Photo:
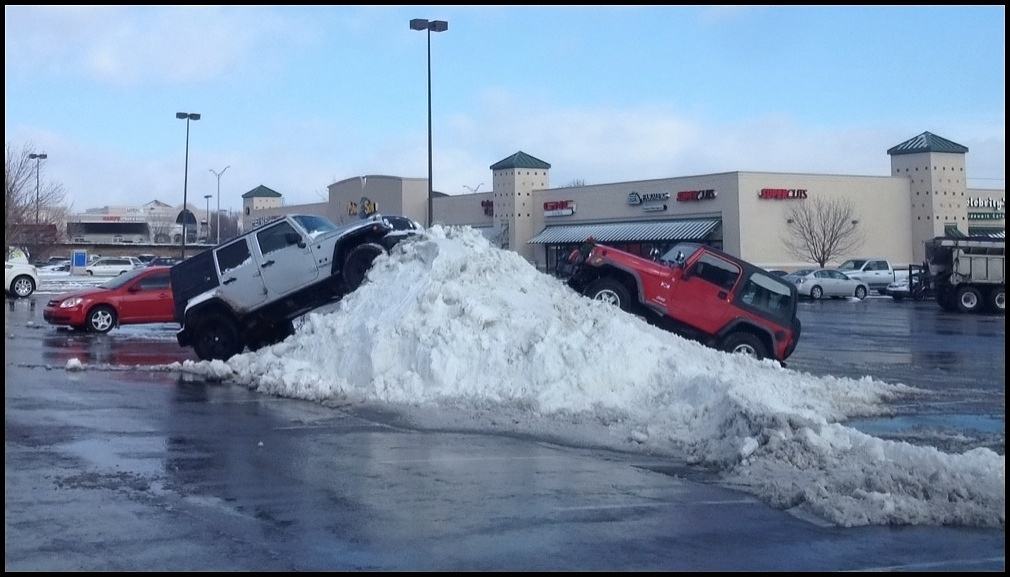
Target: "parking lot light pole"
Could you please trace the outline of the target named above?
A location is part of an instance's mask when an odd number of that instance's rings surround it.
[[[230,166],[230,164],[219,172],[212,169],[208,169],[217,177],[217,202],[216,225],[216,244],[220,244],[220,194],[220,179]]]
[[[36,159],[36,200],[35,223],[37,226],[40,221],[40,179],[39,175],[40,167],[40,161],[48,158],[46,153],[37,154],[32,152],[29,156],[30,159]]]
[[[431,97],[431,32],[442,32],[446,31],[448,26],[446,21],[437,20],[413,19],[410,22],[410,29],[418,31],[427,30],[427,79],[428,101],[428,211],[427,226],[430,227],[433,221],[433,205],[432,200],[433,196],[432,171],[432,130]]]
[[[186,119],[186,147],[184,177],[184,199],[182,215],[183,224],[181,254],[181,258],[185,260],[187,228],[187,223],[188,181],[188,156],[189,134],[189,128],[190,120],[196,121],[200,119],[201,115],[197,113],[176,112],[176,119]]]
[[[205,220],[207,227],[207,236],[205,242],[209,242],[210,238],[210,223],[209,204],[209,200],[214,196],[210,194],[204,195],[206,203],[205,216]]]

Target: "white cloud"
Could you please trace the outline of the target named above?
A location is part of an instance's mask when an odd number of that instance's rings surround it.
[[[76,75],[115,85],[168,85],[209,80],[247,66],[261,65],[265,55],[276,54],[278,48],[310,42],[319,32],[311,23],[300,20],[286,12],[214,7],[137,7],[129,8],[113,7],[91,8],[78,7],[12,8],[5,9],[5,63],[8,73],[36,74],[40,71],[63,75]]]
[[[590,184],[740,170],[887,175],[890,167],[885,149],[927,129],[968,146],[968,177],[1004,178],[1005,138],[1002,119],[988,123],[927,119],[890,126],[854,126],[846,129],[804,125],[790,118],[767,117],[734,124],[704,121],[663,106],[611,107],[567,107],[526,101],[498,92],[486,96],[476,113],[435,117],[435,190],[458,195],[484,182],[481,191],[491,190],[490,164],[521,149],[552,164],[551,183],[556,187],[579,177]],[[223,207],[240,207],[239,195],[261,183],[284,193],[288,203],[319,202],[330,182],[366,173],[421,177],[427,174],[426,132],[422,130],[388,136],[383,146],[364,148],[353,138],[347,138],[325,118],[279,119],[260,137],[216,149],[200,148],[190,152],[190,198],[215,192],[215,179],[207,169],[233,166],[222,180]],[[13,127],[6,137],[11,142],[32,141],[51,154],[50,172],[64,183],[78,209],[109,203],[135,203],[155,197],[170,202],[182,201],[182,152],[165,157],[150,157],[128,150],[110,150],[27,127]],[[1003,188],[1002,180],[968,181],[975,186]]]

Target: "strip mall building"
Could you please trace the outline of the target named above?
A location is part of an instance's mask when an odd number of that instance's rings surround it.
[[[454,196],[437,194],[433,201],[434,223],[473,226],[501,247],[515,250],[543,270],[554,270],[558,259],[588,237],[644,255],[653,248],[663,250],[681,241],[705,242],[765,268],[794,268],[810,264],[790,252],[785,241],[788,220],[795,205],[817,199],[845,199],[853,208],[852,218],[862,242],[858,249],[844,257],[881,256],[898,265],[922,262],[924,255],[923,241],[949,233],[1003,237],[1005,230],[1004,189],[967,188],[965,168],[966,147],[927,132],[890,148],[891,174],[884,176],[755,172],[733,172],[560,188],[550,188],[550,164],[521,151],[490,166],[493,185],[492,191]],[[262,199],[252,190],[245,199],[244,222],[247,226],[278,214],[300,212],[323,214],[337,222],[348,222],[369,211],[406,215],[422,223],[427,220],[426,180],[372,175],[348,179],[329,185],[329,202],[306,205],[283,205],[282,198]]]

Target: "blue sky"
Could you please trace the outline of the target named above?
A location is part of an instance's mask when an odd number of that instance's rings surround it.
[[[233,166],[222,180],[222,205],[238,207],[238,195],[261,183],[284,193],[289,203],[318,201],[331,181],[368,173],[426,175],[425,37],[407,27],[410,17],[447,19],[450,30],[432,36],[435,188],[456,195],[491,180],[488,165],[520,149],[553,163],[552,185],[578,178],[594,183],[738,170],[887,174],[886,148],[927,129],[969,147],[968,169],[972,186],[1005,186],[1005,11],[1003,7],[779,8],[430,8],[260,7],[238,8],[5,8],[5,138],[9,144],[31,143],[50,154],[47,172],[67,187],[76,210],[102,204],[181,199],[185,126],[173,117],[176,111],[199,111],[204,117],[191,127],[190,193],[212,193],[215,180],[207,169]]]

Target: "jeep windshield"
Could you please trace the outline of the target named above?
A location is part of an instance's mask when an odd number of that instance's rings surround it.
[[[314,239],[321,235],[337,230],[336,226],[326,218],[312,215],[301,215],[293,217],[295,221],[305,229],[311,239]]]
[[[678,243],[661,257],[660,258],[661,261],[672,263],[683,262],[691,256],[696,251],[700,248],[700,244],[690,243]]]

